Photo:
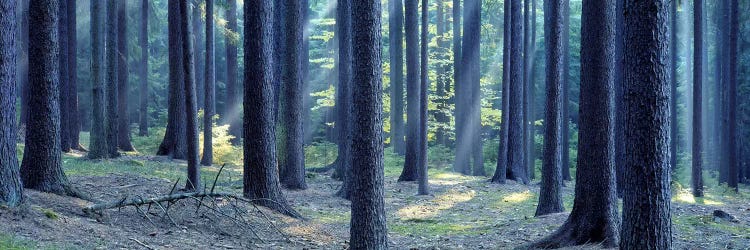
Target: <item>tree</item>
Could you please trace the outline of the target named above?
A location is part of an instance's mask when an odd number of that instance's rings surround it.
[[[578,245],[597,243],[606,248],[616,247],[618,243],[619,218],[617,214],[617,200],[615,188],[614,155],[614,111],[613,106],[615,62],[614,52],[615,48],[615,18],[616,0],[584,0],[582,9],[581,46],[581,87],[580,126],[574,203],[572,211],[566,221],[556,232],[533,244],[538,248],[560,248]]]
[[[427,157],[427,128],[427,120],[428,84],[428,42],[428,0],[421,0],[421,40],[420,89],[419,112],[420,116],[419,121],[419,143],[418,141],[419,149],[417,166],[418,178],[418,195],[428,195],[429,191]]]
[[[678,115],[677,110],[677,91],[678,85],[677,72],[678,50],[677,51],[678,43],[676,38],[678,33],[678,24],[677,11],[678,5],[677,1],[671,1],[670,10],[670,21],[671,43],[669,47],[670,51],[670,73],[669,77],[670,81],[671,92],[670,101],[671,99],[670,110],[670,125],[671,123],[670,132],[670,171],[675,171],[677,164],[678,126],[677,119]]]
[[[120,113],[118,115],[118,75],[119,56],[118,49],[118,28],[117,1],[111,0],[107,2],[106,37],[106,93],[107,97],[106,99],[105,128],[107,140],[107,153],[109,157],[118,157],[119,134],[118,125]]]
[[[470,0],[464,2],[464,34],[462,44],[462,64],[464,68],[461,71],[462,81],[461,85],[456,86],[460,88],[463,87],[464,95],[457,98],[463,99],[463,105],[465,105],[466,116],[463,135],[466,139],[460,141],[467,142],[470,144],[464,146],[468,151],[466,157],[470,156],[472,161],[471,174],[475,176],[484,176],[485,172],[484,167],[482,139],[481,134],[482,130],[481,121],[481,93],[480,82],[481,74],[480,70],[481,12],[481,0]],[[466,158],[466,171],[468,171],[469,158]],[[461,143],[456,146],[460,147]]]
[[[527,51],[526,54],[528,55],[526,59],[528,66],[525,72],[525,78],[527,81],[528,94],[525,99],[528,100],[527,118],[528,117],[526,124],[528,137],[526,140],[526,150],[528,170],[530,179],[535,179],[535,164],[536,160],[535,151],[535,123],[536,117],[535,113],[536,105],[535,100],[536,84],[534,71],[536,64],[535,65],[536,47],[536,28],[537,24],[536,19],[536,0],[530,0],[531,4],[530,17],[530,23],[528,25],[530,41],[526,47]]]
[[[204,117],[203,130],[204,136],[203,155],[201,161],[201,165],[206,166],[211,166],[213,162],[212,140],[213,134],[212,136],[213,117],[215,113],[215,108],[214,104],[215,96],[215,56],[214,33],[214,5],[213,0],[206,0],[206,25],[205,29],[206,39],[205,74],[204,91],[205,95],[204,100]]]
[[[28,116],[28,108],[29,92],[28,88],[29,82],[28,66],[29,58],[28,60],[29,42],[28,38],[29,36],[29,0],[20,0],[21,9],[20,18],[20,39],[21,45],[20,58],[18,66],[19,81],[21,86],[21,99],[19,123],[19,127],[25,127]]]
[[[176,159],[186,159],[187,155],[186,131],[186,120],[185,91],[182,59],[181,32],[179,25],[180,19],[178,3],[172,3],[168,11],[169,63],[169,72],[167,125],[165,134],[156,155],[166,155]]]
[[[188,5],[187,1],[174,0],[169,2],[179,2],[180,20],[180,26],[182,45],[182,57],[185,91],[185,95],[186,118],[187,122],[186,126],[187,150],[187,177],[186,190],[195,190],[200,188],[200,172],[198,164],[198,137],[196,88],[193,57],[192,32],[190,28],[189,20]]]
[[[692,133],[693,138],[692,151],[692,192],[695,197],[703,197],[703,179],[702,175],[703,161],[703,141],[702,115],[703,67],[703,5],[703,0],[696,0],[694,3],[694,16],[693,20],[694,34],[694,45],[693,84],[693,111],[692,124],[693,128]]]
[[[523,79],[522,54],[523,40],[521,36],[512,35],[510,42],[510,60],[509,112],[508,147],[508,155],[507,159],[509,168],[509,178],[525,184],[529,182],[523,153],[524,149],[523,138],[524,128],[522,103],[523,105]],[[513,0],[510,7],[511,31],[512,34],[521,34],[523,21],[521,18],[521,0]]]
[[[78,67],[77,60],[77,42],[76,1],[68,1],[67,6],[67,18],[68,22],[67,37],[69,46],[68,51],[69,57],[68,55],[66,65],[68,68],[68,91],[67,103],[63,103],[68,114],[67,122],[68,124],[67,135],[69,142],[71,148],[81,151],[86,151],[80,143],[80,132],[81,128],[78,95],[78,88],[77,83],[78,79],[77,72]]]
[[[405,0],[405,12],[406,68],[407,73],[406,82],[407,114],[406,148],[405,159],[403,169],[398,181],[415,181],[418,176],[418,170],[417,166],[419,159],[419,146],[418,142],[419,138],[419,124],[420,116],[419,112],[420,108],[419,102],[420,98],[419,65],[419,61],[418,57],[419,51],[418,14],[418,0]]]
[[[352,67],[353,71],[352,100],[352,119],[359,122],[352,123],[352,146],[351,150],[352,168],[357,174],[353,176],[353,186],[351,210],[350,249],[387,249],[388,246],[385,210],[384,209],[384,183],[382,117],[382,62],[380,57],[381,53],[381,5],[379,0],[358,0],[352,2],[352,27],[359,27],[352,30],[353,51],[353,60]]]
[[[117,123],[118,127],[118,132],[117,147],[122,150],[127,152],[136,151],[131,142],[131,137],[129,113],[128,105],[129,101],[129,83],[128,79],[129,75],[127,34],[127,1],[117,1],[117,18],[118,22],[117,29],[117,50],[119,55],[118,58],[118,92],[117,109],[119,119]]]
[[[226,109],[224,115],[225,121],[229,126],[229,134],[236,137],[231,142],[236,145],[239,144],[239,139],[241,135],[240,112],[239,107],[241,100],[240,90],[237,81],[237,53],[237,42],[230,34],[238,32],[237,23],[237,5],[236,0],[227,0],[228,9],[226,10],[227,30],[225,38],[226,56],[226,69],[227,73],[226,82],[226,94],[227,100],[225,105]]]
[[[91,40],[92,54],[91,64],[92,86],[92,115],[91,128],[88,158],[95,159],[106,158],[108,155],[107,139],[106,135],[104,109],[105,109],[105,100],[104,71],[102,67],[104,63],[104,23],[105,10],[102,1],[91,1]]]
[[[509,121],[508,117],[509,109],[509,97],[510,73],[510,40],[512,35],[510,31],[510,24],[511,20],[510,9],[510,1],[504,1],[503,42],[503,59],[502,92],[501,96],[502,102],[501,106],[502,112],[497,165],[493,176],[490,182],[504,184],[506,179],[509,175],[507,160],[508,158],[508,125]]]
[[[463,95],[461,94],[462,88],[460,83],[462,79],[461,74],[462,61],[461,50],[461,0],[453,0],[452,4],[453,48],[453,80],[454,96],[452,101],[454,102],[455,138],[455,149],[456,155],[454,162],[453,170],[461,173],[468,174],[469,172],[468,165],[463,165],[468,159],[465,152],[459,152],[460,149],[465,151],[465,147],[459,138],[463,138],[463,121],[462,117],[464,114],[464,105],[459,97]]]
[[[351,66],[352,60],[351,50],[352,46],[351,33],[351,0],[340,0],[337,2],[336,17],[339,51],[338,56],[338,86],[336,94],[337,112],[336,119],[336,124],[338,140],[338,162],[337,171],[339,171],[343,181],[341,188],[337,191],[336,195],[349,200],[351,196],[352,184],[351,157],[350,153],[351,143],[350,133],[351,107],[351,88],[352,70]]]
[[[738,86],[737,82],[738,72],[737,66],[738,60],[738,44],[739,22],[738,12],[739,6],[737,0],[730,0],[730,7],[729,48],[729,55],[728,68],[729,80],[726,95],[726,99],[727,118],[725,119],[727,124],[727,133],[725,151],[725,158],[728,166],[728,186],[738,192],[739,172],[739,165],[737,159],[737,153],[738,149],[737,144],[737,94]]]
[[[616,0],[615,23],[615,72],[614,89],[615,93],[614,102],[615,110],[624,110],[624,74],[623,53],[624,45],[622,31],[623,31],[624,17],[623,11],[624,5],[624,0]],[[625,116],[624,112],[615,112],[615,123],[614,127],[615,133],[615,168],[617,196],[622,198],[622,192],[624,188],[624,170],[625,152],[624,148],[625,144],[624,139],[625,134],[624,129],[624,124]]]
[[[246,29],[244,33],[244,61],[243,138],[243,194],[246,198],[256,200],[256,203],[292,217],[299,218],[301,217],[286,201],[279,184],[276,162],[276,137],[274,120],[274,94],[272,60],[273,54],[273,30],[272,15],[274,7],[271,0],[258,0],[250,4],[244,4],[244,25]]]
[[[196,71],[194,72],[196,85],[196,101],[198,107],[204,106],[205,90],[204,84],[205,80],[204,76],[205,70],[205,62],[201,59],[204,59],[203,54],[204,41],[203,32],[206,31],[201,29],[203,24],[201,21],[202,13],[200,6],[199,6],[202,0],[195,0],[190,2],[192,7],[191,14],[192,14],[191,21],[192,36],[194,53],[193,56],[194,64]]]
[[[285,38],[286,45],[281,63],[282,71],[282,98],[285,103],[285,107],[282,111],[284,121],[283,124],[285,132],[281,135],[286,137],[284,141],[286,145],[282,157],[284,157],[284,164],[281,168],[281,182],[286,188],[303,190],[307,188],[305,180],[304,147],[304,136],[302,122],[302,98],[303,94],[302,77],[300,54],[300,46],[303,39],[302,6],[299,0],[283,0],[285,14],[284,17],[283,29],[286,33]]]
[[[148,121],[149,117],[148,112],[148,101],[149,97],[148,82],[148,66],[149,56],[148,33],[149,4],[148,0],[142,0],[141,5],[141,20],[138,37],[141,51],[139,78],[140,83],[139,90],[140,95],[139,116],[139,136],[148,136]]]
[[[17,60],[18,52],[16,44],[16,30],[17,26],[16,13],[16,7],[18,3],[16,0],[4,0],[0,2],[0,27],[5,27],[0,30],[0,96],[2,96],[0,103],[0,135],[2,135],[2,139],[0,139],[0,204],[13,207],[18,205],[23,199],[23,190],[20,177],[20,173],[16,150],[16,102]]]
[[[563,211],[561,187],[562,182],[561,161],[561,145],[560,138],[563,120],[560,107],[562,103],[562,62],[563,44],[562,40],[563,18],[564,13],[563,0],[545,1],[545,41],[547,50],[546,57],[546,99],[545,104],[546,108],[545,117],[542,171],[540,187],[539,203],[535,215],[540,216]]]
[[[58,32],[60,6],[58,0],[35,0],[30,2],[29,13],[29,39],[30,43],[29,52],[29,70],[30,74],[29,81],[30,100],[24,151],[20,172],[21,180],[25,188],[62,195],[81,197],[80,193],[71,186],[62,168],[60,125],[59,90],[59,42],[57,38]]]
[[[562,142],[562,170],[563,180],[569,181],[571,180],[570,167],[570,139],[569,135],[570,131],[570,103],[569,99],[570,91],[570,75],[569,71],[570,67],[570,47],[569,43],[570,37],[570,0],[564,0],[563,5],[563,32],[562,36],[563,44],[563,51],[562,55],[563,59],[562,72],[562,117],[563,117],[561,138]]]
[[[403,25],[404,19],[403,0],[394,0],[389,2],[389,46],[390,64],[391,94],[391,143],[398,154],[405,154],[404,135],[404,126],[403,111],[404,107],[403,90],[403,54],[404,54],[402,45],[403,37]]]
[[[69,54],[68,33],[68,13],[67,9],[68,1],[59,1],[59,18],[57,27],[58,33],[57,37],[59,45],[59,54],[58,58],[60,67],[58,71],[59,73],[59,92],[60,124],[60,128],[61,150],[64,152],[69,152],[71,148],[71,144],[69,136],[70,124],[68,123],[69,111],[67,113],[69,93],[69,68],[66,67],[68,59],[72,54]]]
[[[623,215],[619,248],[624,249],[670,249],[672,244],[671,231],[669,156],[670,145],[669,130],[670,126],[669,115],[670,102],[668,49],[670,42],[668,16],[669,0],[652,0],[646,1],[626,0],[624,10],[626,14],[624,21],[624,73],[625,81],[624,90],[625,134],[625,170],[622,211]]]

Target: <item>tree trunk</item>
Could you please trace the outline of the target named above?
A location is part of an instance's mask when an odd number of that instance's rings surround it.
[[[616,7],[615,16],[616,20],[615,29],[615,70],[614,83],[615,99],[614,104],[615,108],[618,112],[615,112],[614,138],[615,162],[616,188],[618,197],[622,197],[624,186],[624,176],[625,170],[624,163],[626,158],[624,149],[625,143],[625,133],[624,129],[625,113],[620,111],[624,110],[624,72],[623,56],[624,50],[623,33],[622,35],[624,20],[624,0],[616,0]]]
[[[508,144],[509,103],[510,67],[510,40],[512,35],[510,31],[510,23],[511,19],[510,10],[510,1],[504,1],[503,42],[503,59],[502,92],[501,96],[502,102],[502,107],[501,125],[498,152],[497,163],[494,175],[490,182],[503,184],[505,183],[505,179],[509,177],[509,170],[507,150]]]
[[[17,58],[18,54],[16,31],[17,26],[16,13],[16,9],[18,2],[14,0],[2,0],[0,4],[0,94],[3,98],[0,101],[0,135],[2,135],[2,139],[0,139],[0,204],[13,207],[19,205],[23,198],[23,190],[20,175],[20,170],[17,157],[16,142],[17,129],[16,125],[16,104]]]
[[[215,56],[214,33],[214,0],[206,0],[206,26],[205,28],[206,40],[205,73],[204,91],[205,93],[204,102],[204,115],[203,128],[204,138],[203,153],[201,161],[201,165],[206,166],[210,166],[213,164],[212,135],[213,117],[215,113],[215,107],[214,103],[215,97]]]
[[[530,163],[532,159],[530,156],[530,146],[531,144],[529,140],[530,136],[530,119],[529,106],[532,101],[530,97],[530,65],[532,56],[531,53],[530,39],[531,35],[531,21],[530,17],[531,7],[531,0],[523,0],[524,6],[523,19],[524,17],[523,32],[523,78],[523,114],[523,152],[525,161],[524,163],[529,179],[531,179],[530,168]]]
[[[564,25],[561,17],[564,13],[563,0],[547,1],[545,7],[545,41],[547,50],[546,57],[546,89],[544,138],[542,170],[539,201],[535,215],[540,216],[563,211],[561,186],[562,182],[561,161],[561,145],[560,141],[562,118],[561,109],[562,99],[561,95],[562,89],[561,83],[563,70],[561,68],[563,59],[562,54],[562,32]]]
[[[29,12],[29,42],[29,72],[33,72],[29,78],[29,91],[34,94],[29,96],[29,117],[27,125],[24,152],[21,166],[20,177],[25,188],[62,195],[80,196],[70,184],[62,168],[60,125],[59,90],[59,50],[58,31],[59,2],[55,0],[36,0],[30,2]]]
[[[737,110],[738,70],[737,66],[738,60],[738,55],[739,11],[738,0],[731,0],[730,8],[729,45],[729,56],[728,69],[729,79],[726,98],[727,100],[727,121],[728,135],[726,138],[726,159],[728,166],[728,186],[736,192],[739,192],[738,186],[739,178],[737,155],[738,148],[737,145]]]
[[[393,0],[389,2],[389,48],[390,62],[391,100],[391,143],[396,153],[401,155],[405,154],[404,133],[404,123],[403,112],[404,108],[403,63],[403,49],[402,45],[403,41],[403,25],[404,19],[403,0]]]
[[[624,21],[624,65],[625,87],[624,91],[625,105],[621,112],[625,112],[625,153],[628,157],[625,162],[625,186],[623,192],[623,219],[620,249],[669,249],[672,245],[671,230],[669,156],[670,144],[669,130],[670,126],[669,113],[670,108],[669,58],[669,4],[669,0],[652,0],[646,1],[626,0],[624,10],[627,14]]]
[[[420,108],[419,102],[420,98],[419,54],[418,5],[418,0],[405,0],[405,12],[406,56],[406,69],[407,73],[406,82],[407,114],[406,149],[405,159],[403,169],[398,181],[416,181],[418,176],[419,138],[419,124],[420,116],[419,112]]]
[[[69,127],[67,136],[69,140],[70,148],[82,151],[86,150],[80,145],[80,133],[81,127],[78,97],[78,88],[77,83],[78,79],[77,74],[77,42],[76,1],[68,1],[67,5],[68,21],[65,25],[68,25],[68,36],[67,36],[69,48],[68,49],[68,55],[66,65],[68,69],[68,98],[65,109],[68,114],[67,122]]]
[[[168,14],[169,36],[169,78],[168,109],[167,126],[164,138],[157,151],[157,155],[166,155],[176,159],[186,159],[187,149],[186,136],[186,120],[185,115],[186,111],[185,102],[184,76],[182,60],[181,32],[179,26],[180,19],[178,2],[169,1]]]
[[[693,108],[692,127],[693,125],[692,136],[693,140],[692,147],[692,192],[695,197],[703,197],[703,179],[702,175],[703,163],[703,145],[702,110],[703,72],[703,20],[704,16],[703,9],[703,0],[696,0],[694,3],[694,15],[693,19],[694,37],[694,55],[693,74]]]
[[[70,130],[68,106],[69,93],[70,89],[68,84],[69,80],[69,72],[70,68],[66,67],[69,58],[71,54],[69,52],[68,35],[68,2],[67,0],[59,1],[59,17],[57,29],[58,33],[57,37],[59,45],[59,87],[60,128],[61,150],[64,152],[69,152],[71,148],[71,144],[69,136],[70,134],[69,130]]]
[[[678,86],[677,73],[678,48],[677,34],[678,34],[677,30],[678,24],[677,11],[678,5],[677,1],[671,1],[670,10],[670,30],[672,39],[669,47],[670,49],[670,84],[671,90],[670,102],[671,100],[670,109],[670,143],[670,172],[675,171],[677,166],[678,160],[677,150],[678,144],[678,132],[679,126],[677,120],[678,113],[677,112],[677,102],[678,94],[677,90]]]
[[[102,67],[104,64],[104,25],[105,9],[103,1],[91,1],[91,38],[92,54],[91,64],[92,86],[92,117],[88,158],[93,159],[107,158],[107,146],[104,111],[105,107],[105,103],[104,68]]]
[[[570,103],[569,99],[570,91],[570,72],[570,47],[569,43],[570,39],[570,0],[564,0],[563,5],[563,28],[562,41],[563,39],[562,56],[563,59],[562,64],[563,77],[562,82],[562,130],[561,134],[562,148],[561,156],[562,164],[562,172],[563,180],[568,181],[572,180],[570,172],[570,129]]]
[[[536,63],[535,65],[536,49],[536,9],[537,11],[536,0],[531,0],[531,24],[530,42],[528,46],[529,50],[529,67],[527,71],[528,86],[529,92],[528,98],[529,102],[528,115],[528,133],[529,135],[527,149],[527,157],[529,176],[530,179],[535,179],[535,168],[536,152],[535,139],[536,131],[535,133],[536,110],[536,90],[535,71]]]
[[[427,119],[428,81],[428,42],[428,0],[421,0],[421,35],[420,82],[419,117],[419,127],[418,144],[419,148],[417,165],[418,195],[428,195],[429,191],[427,157],[427,150],[428,146],[427,141]]]
[[[529,183],[523,152],[524,148],[523,137],[524,129],[522,104],[523,106],[523,59],[522,54],[523,40],[520,35],[511,35],[510,64],[509,110],[508,149],[508,163],[510,172],[509,178],[527,184]],[[522,9],[521,0],[513,0],[510,7],[511,21],[511,34],[521,34],[522,30],[522,22],[521,15]]]
[[[188,5],[186,1],[179,1],[180,21],[180,26],[182,45],[182,57],[185,92],[185,100],[187,128],[186,127],[187,149],[187,175],[186,190],[195,190],[201,187],[200,171],[198,164],[198,139],[197,110],[194,67],[193,57],[192,36],[189,21]]]
[[[553,234],[535,243],[536,248],[561,248],[579,245],[601,243],[600,247],[609,248],[616,247],[618,243],[620,221],[618,216],[614,164],[614,115],[613,102],[615,74],[615,30],[616,0],[584,0],[582,10],[581,49],[581,86],[580,127],[574,203],[573,208],[566,222]]]
[[[29,81],[29,60],[28,56],[29,50],[29,7],[29,0],[17,0],[21,6],[20,21],[20,34],[21,50],[19,53],[20,60],[18,66],[18,74],[21,91],[20,100],[21,98],[20,110],[19,127],[25,127],[28,119],[28,107],[29,93],[28,89]]]
[[[226,123],[229,124],[229,134],[235,137],[235,138],[231,140],[232,144],[238,145],[241,135],[242,125],[240,122],[240,112],[239,107],[241,100],[240,90],[237,80],[237,53],[238,55],[237,46],[239,40],[235,40],[230,36],[226,36],[225,39],[227,71],[226,85],[227,91],[227,96],[225,116],[224,118]],[[237,21],[237,5],[236,0],[227,0],[228,8],[226,14],[226,18],[228,22],[227,27],[228,31],[234,33],[238,32]]]
[[[438,0],[436,3],[436,31],[437,49],[438,53],[437,57],[439,61],[436,65],[436,101],[435,100],[437,108],[433,111],[435,121],[438,125],[435,132],[435,144],[440,145],[447,146],[447,137],[445,127],[448,122],[448,118],[445,112],[447,110],[446,103],[446,99],[447,91],[445,91],[446,81],[446,72],[447,72],[445,60],[448,60],[447,48],[445,48],[445,32],[446,30],[445,23],[447,19],[445,13],[443,0]]]
[[[454,95],[453,99],[454,105],[455,153],[453,170],[460,173],[468,174],[470,170],[468,163],[468,158],[467,154],[466,142],[462,142],[464,135],[464,125],[465,105],[463,105],[463,99],[460,97],[466,94],[462,93],[463,89],[461,72],[462,66],[462,49],[461,45],[462,41],[461,24],[461,0],[453,0],[452,12],[453,16],[453,54],[454,58],[453,63],[453,85]]]
[[[481,116],[481,95],[480,80],[481,76],[480,67],[481,17],[481,0],[470,0],[464,2],[464,18],[465,16],[462,55],[463,59],[462,79],[465,79],[459,87],[464,86],[465,93],[462,97],[466,110],[467,117],[464,129],[464,136],[469,144],[465,146],[467,151],[466,168],[471,167],[471,174],[475,176],[485,176],[483,154]],[[469,157],[471,157],[472,165],[469,165]]]
[[[112,0],[107,2],[106,37],[106,81],[107,87],[106,92],[107,96],[106,101],[106,110],[105,127],[107,139],[107,152],[108,156],[113,158],[119,156],[118,148],[119,142],[118,123],[120,114],[118,112],[118,76],[119,66],[118,39],[118,17],[117,12],[118,6],[117,1]]]
[[[118,41],[117,46],[117,50],[119,53],[118,60],[118,112],[118,148],[123,151],[130,152],[135,150],[131,142],[131,137],[129,113],[128,104],[129,106],[129,83],[128,79],[129,75],[128,52],[127,11],[126,1],[118,1],[117,12],[118,25],[117,32],[118,32],[117,37]]]
[[[192,4],[191,16],[192,14],[191,23],[192,35],[194,55],[193,57],[195,69],[196,95],[197,107],[204,107],[205,89],[204,83],[205,81],[204,77],[205,62],[202,60],[206,57],[203,56],[204,52],[203,50],[204,46],[204,30],[201,29],[203,24],[201,20],[202,15],[200,6],[201,0],[193,0],[191,6]]]
[[[139,136],[149,136],[148,127],[148,122],[149,118],[148,109],[149,92],[148,85],[148,64],[149,60],[148,39],[148,28],[149,8],[149,4],[148,0],[142,0],[141,5],[141,20],[139,32],[139,44],[141,51],[139,79],[140,83],[139,91],[140,95],[139,116]]]
[[[353,61],[352,65],[353,73],[353,82],[358,83],[352,85],[352,111],[353,121],[359,121],[352,124],[352,168],[356,174],[353,178],[353,187],[351,211],[350,249],[387,249],[388,245],[384,199],[383,148],[382,123],[382,62],[380,57],[381,53],[381,5],[379,0],[358,0],[352,2],[352,27],[359,27],[352,30],[353,51]]]
[[[257,200],[257,203],[281,213],[297,218],[301,217],[286,201],[279,184],[276,162],[276,149],[273,99],[274,95],[272,58],[273,54],[273,36],[274,31],[272,20],[273,6],[271,0],[261,0],[253,4],[244,4],[244,24],[247,28],[244,33],[244,92],[243,111],[244,115],[243,138],[244,169],[243,180],[243,195],[247,198]]]
[[[351,159],[350,151],[351,145],[350,131],[351,111],[351,89],[352,70],[351,65],[352,61],[351,18],[351,0],[338,0],[336,12],[337,34],[339,47],[338,54],[338,85],[336,95],[336,108],[337,116],[336,125],[338,140],[338,149],[337,170],[342,178],[343,182],[341,188],[337,191],[336,195],[345,199],[351,199],[352,184]]]

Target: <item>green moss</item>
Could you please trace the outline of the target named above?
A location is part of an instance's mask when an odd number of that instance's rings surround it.
[[[33,244],[33,242],[25,240],[22,240],[12,236],[1,234],[0,235],[0,249],[11,250],[19,250],[34,249]]]
[[[50,209],[42,209],[42,211],[46,217],[50,219],[55,220],[59,218],[59,215],[54,211]]]

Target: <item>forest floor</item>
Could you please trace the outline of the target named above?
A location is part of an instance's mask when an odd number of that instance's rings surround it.
[[[197,210],[197,201],[187,200],[175,203],[169,210],[170,216],[166,217],[155,207],[141,208],[147,215],[133,207],[109,210],[101,216],[90,216],[83,213],[81,208],[91,205],[89,201],[26,190],[26,204],[19,209],[0,208],[0,249],[279,249],[346,249],[350,217],[350,202],[333,196],[340,184],[326,174],[308,173],[308,190],[285,192],[287,199],[306,219],[296,220],[262,209],[224,199],[213,200],[228,217],[204,207]],[[396,249],[508,249],[528,243],[552,233],[567,218],[567,212],[536,218],[534,214],[538,197],[538,181],[526,186],[511,181],[506,185],[489,184],[486,177],[468,177],[442,170],[438,167],[430,169],[430,188],[432,196],[416,196],[416,183],[396,182],[400,171],[400,161],[386,159],[385,199],[390,245]],[[673,237],[676,249],[750,249],[750,194],[746,186],[740,194],[733,194],[720,187],[709,188],[704,199],[693,199],[688,190],[674,186],[672,204]],[[80,153],[64,155],[64,166],[72,184],[98,201],[114,201],[127,197],[154,197],[170,193],[175,181],[185,174],[185,161],[171,161],[167,158],[132,154],[114,160],[92,161],[84,159]],[[222,173],[216,188],[224,192],[241,193],[241,167],[229,166]],[[568,182],[563,191],[566,211],[571,210],[574,183]],[[210,186],[220,167],[203,167],[202,174]],[[738,221],[718,220],[711,215],[717,208],[733,215]],[[595,244],[583,248],[601,248]]]

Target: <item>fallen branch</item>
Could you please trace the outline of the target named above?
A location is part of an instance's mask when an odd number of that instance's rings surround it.
[[[87,214],[98,212],[103,210],[133,206],[151,205],[157,203],[164,202],[168,202],[172,203],[176,201],[186,199],[210,197],[211,198],[223,197],[232,198],[239,200],[247,200],[243,198],[232,194],[224,193],[214,193],[192,192],[186,193],[178,193],[164,196],[145,199],[140,197],[122,199],[117,201],[101,203],[96,204],[83,208],[83,212]]]

